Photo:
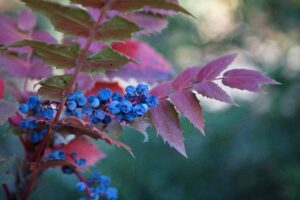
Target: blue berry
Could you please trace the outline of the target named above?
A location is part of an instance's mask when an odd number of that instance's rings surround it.
[[[133,86],[127,86],[125,90],[128,96],[129,95],[130,97],[134,97],[135,95],[136,88]]]
[[[108,188],[106,192],[106,199],[109,200],[116,200],[118,197],[118,192],[116,188]]]
[[[90,122],[93,124],[97,124],[101,122],[102,121],[98,118],[93,116],[90,118]]]
[[[111,180],[110,177],[102,175],[101,178],[101,185],[106,188],[108,188],[110,184]]]
[[[40,140],[43,140],[46,135],[47,135],[48,131],[47,129],[43,129],[39,132]]]
[[[100,110],[96,110],[94,114],[94,117],[99,119],[102,120],[105,118],[105,113],[104,112]]]
[[[108,125],[112,120],[110,116],[109,115],[105,115],[105,117],[102,121],[103,124]]]
[[[21,127],[19,128],[25,128],[34,129],[36,126],[36,121],[34,120],[25,119],[21,121],[19,126]]]
[[[115,101],[119,101],[123,100],[123,99],[122,95],[118,92],[114,92],[112,95],[112,100]]]
[[[75,110],[75,116],[78,118],[82,118],[83,116],[83,114],[82,109],[78,108],[76,109]]]
[[[34,132],[35,133],[30,133],[29,136],[30,143],[31,142],[35,144],[39,142],[40,142],[40,137],[38,133]]]
[[[78,99],[84,96],[82,91],[78,90],[76,90],[73,94],[75,99]]]
[[[55,118],[54,117],[55,112],[54,109],[50,108],[48,108],[44,110],[43,113],[43,117],[48,120]]]
[[[29,111],[29,107],[28,104],[24,103],[25,104],[21,104],[19,107],[19,111],[24,114],[28,112]]]
[[[138,84],[137,88],[136,86],[136,91],[138,95],[147,95],[149,90],[148,86],[144,84]]]
[[[132,109],[132,103],[131,102],[127,100],[122,100],[124,101],[121,101],[119,105],[120,105],[121,111],[126,114],[127,113],[129,113]]]
[[[29,97],[29,98],[27,102],[27,103],[29,107],[29,109],[33,109],[39,105],[40,103],[39,98],[36,96],[33,96]]]
[[[116,118],[121,121],[125,120],[125,114],[121,113],[120,113],[116,115]]]
[[[110,89],[106,88],[103,88],[105,89],[100,90],[97,95],[97,97],[98,97],[100,101],[106,101],[111,97],[112,93]]]
[[[158,98],[156,96],[152,95],[147,95],[147,96],[145,100],[145,101],[149,107],[154,107],[154,106],[158,105],[159,101],[158,103]]]
[[[78,98],[77,97],[76,101],[79,106],[84,106],[87,102],[87,101],[86,97],[82,96]]]
[[[77,105],[76,101],[72,100],[71,100],[67,102],[67,109],[71,111],[75,110],[77,106]]]
[[[93,108],[97,108],[100,104],[100,103],[99,99],[94,96],[89,96],[88,99],[88,101]]]
[[[86,165],[86,159],[81,158],[77,160],[76,159],[75,164],[76,164],[83,167],[84,166]]]
[[[115,115],[121,112],[120,105],[119,107],[119,102],[117,101],[111,101],[109,105],[109,111],[113,114]]]
[[[84,107],[83,105],[82,111],[83,113],[89,116],[91,116],[93,114],[93,110],[91,106],[89,105],[85,105]]]
[[[129,122],[135,121],[133,120],[138,116],[134,115],[136,114],[131,112],[125,115],[125,120]]]
[[[82,182],[78,182],[76,185],[76,189],[79,191],[84,191],[86,189],[86,185]]]
[[[76,157],[77,159],[77,153],[76,152],[72,152],[71,155],[71,157],[75,159]]]
[[[137,116],[139,117],[143,116],[146,111],[145,106],[142,105],[144,104],[139,104],[135,105],[132,109],[133,113]]]
[[[92,179],[97,180],[95,181],[100,181],[101,179],[101,174],[98,172],[94,172],[92,175]]]
[[[71,168],[67,166],[63,166],[62,169],[63,173],[68,174],[73,174],[74,170]]]

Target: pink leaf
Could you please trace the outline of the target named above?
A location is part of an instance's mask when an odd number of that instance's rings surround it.
[[[171,86],[171,82],[162,82],[164,83],[160,83],[151,90],[150,93],[156,96],[160,99],[164,99],[167,98],[172,91],[173,90]]]
[[[134,78],[139,81],[145,81],[150,83],[162,81],[170,78],[171,65],[164,57],[153,49],[146,43],[141,41],[135,40],[129,40],[122,43],[116,43],[112,44],[113,49],[122,53],[130,57],[135,59],[138,63],[130,62],[118,70],[114,72],[108,72],[109,77],[116,77],[114,76],[120,77],[126,79]]]
[[[170,96],[171,101],[174,105],[177,110],[185,117],[187,117],[194,125],[197,128],[204,134],[204,121],[202,109],[200,105],[200,103],[196,97],[191,91],[187,90],[180,90],[173,92]]]
[[[195,80],[194,79],[195,76],[199,70],[199,68],[197,67],[190,67],[184,71],[175,78],[172,83],[172,87],[175,89],[185,89],[192,86],[193,85]]]
[[[154,107],[150,112],[151,121],[158,134],[162,137],[164,141],[166,141],[180,153],[184,156],[187,157],[184,144],[183,141],[182,131],[179,120],[178,115],[173,105],[167,100],[161,100],[158,106]]]
[[[34,31],[32,35],[32,39],[39,41],[50,43],[57,43],[56,39],[50,34],[46,31]]]
[[[210,82],[204,81],[206,82],[197,83],[199,84],[194,85],[194,89],[202,95],[206,97],[221,101],[221,102],[225,102],[230,104],[234,104],[233,100],[232,99],[223,89],[219,87],[216,83]]]
[[[211,61],[199,70],[199,71],[196,78],[199,81],[211,81],[215,79],[219,75],[231,64],[236,57],[236,54],[228,54],[230,55],[226,55],[212,61]]]
[[[238,89],[242,90],[246,90],[254,92],[259,92],[261,91],[260,86],[264,84],[277,84],[279,83],[275,81],[262,74],[258,71],[245,69],[235,69],[228,71],[224,74],[222,82],[225,85],[229,87]]]
[[[23,11],[19,14],[18,21],[18,28],[23,31],[32,31],[36,24],[36,18],[34,14],[35,13],[33,13],[29,10],[25,10]]]
[[[17,108],[16,104],[15,104],[10,101],[5,100],[1,99],[3,100],[0,100],[0,125],[4,124],[8,119],[11,115],[15,114],[17,110]]]
[[[5,90],[5,86],[4,88],[5,85],[4,80],[0,78],[0,98],[1,100],[4,96]]]
[[[77,137],[69,143],[63,148],[67,156],[67,160],[72,161],[74,160],[72,159],[71,155],[74,151],[75,152],[77,153],[77,157],[86,159],[87,163],[86,162],[87,166],[90,166],[95,164],[100,160],[106,157],[106,154],[99,150],[99,148],[88,140],[87,138],[83,137]]]

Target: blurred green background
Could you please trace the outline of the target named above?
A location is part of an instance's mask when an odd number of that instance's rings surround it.
[[[202,136],[186,119],[182,120],[186,147],[189,158],[184,158],[162,141],[152,129],[148,129],[150,139],[149,143],[143,143],[143,136],[137,132],[127,129],[121,140],[133,148],[137,159],[133,159],[128,153],[120,149],[102,146],[109,156],[91,170],[110,175],[112,179],[112,185],[118,188],[120,199],[133,200],[184,200],[253,199],[257,200],[300,199],[300,75],[300,0],[211,0],[207,1],[193,0],[181,0],[182,5],[191,11],[199,20],[180,15],[170,18],[169,28],[159,35],[142,38],[151,43],[155,48],[169,59],[173,65],[175,74],[187,67],[204,63],[210,59],[229,52],[236,52],[240,55],[231,67],[243,67],[259,69],[283,84],[264,88],[266,93],[255,95],[245,92],[230,91],[240,106],[236,107],[230,107],[221,103],[202,98],[204,105],[206,124],[206,137]],[[58,200],[79,198],[79,193],[74,189],[75,181],[74,177],[63,175],[57,170],[50,170],[40,183],[40,187],[33,195],[31,199]],[[18,151],[18,147],[12,147],[16,139],[1,135],[1,152],[5,149]],[[1,10],[14,8],[5,6],[2,2]],[[7,129],[2,128],[3,132]]]

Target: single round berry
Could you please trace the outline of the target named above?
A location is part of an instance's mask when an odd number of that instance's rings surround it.
[[[142,104],[139,104],[135,105],[132,109],[132,111],[135,115],[139,117],[143,116],[146,111],[144,106]]]
[[[101,110],[96,110],[93,116],[96,118],[101,119],[99,120],[103,120],[105,117],[105,113]]]
[[[87,102],[87,101],[86,97],[82,96],[78,98],[77,97],[76,101],[79,106],[84,106]]]
[[[89,96],[88,99],[87,99],[90,104],[93,108],[97,108],[100,104],[100,103],[99,99],[94,96]]]
[[[74,170],[71,168],[67,166],[63,166],[62,169],[63,173],[68,174],[73,174]]]
[[[19,107],[19,111],[24,114],[28,112],[29,111],[29,107],[28,104],[24,103],[25,104],[21,104]]]
[[[127,86],[125,90],[127,94],[128,95],[132,97],[136,96],[135,95],[136,89],[134,86],[128,86],[128,88]]]
[[[33,109],[39,105],[40,103],[39,98],[36,96],[33,96],[29,97],[29,98],[27,102],[29,109]]]
[[[134,121],[137,116],[135,113],[131,112],[129,114],[128,112],[125,116],[125,120],[129,122],[130,122]]]
[[[75,116],[78,118],[82,118],[83,116],[83,114],[82,109],[78,108],[76,109],[75,110]]]
[[[111,181],[110,177],[103,175],[101,177],[101,185],[106,188],[108,188],[110,185]]]
[[[40,137],[38,133],[34,132],[29,134],[29,138],[30,142],[31,142],[35,144],[39,142],[40,142]]]
[[[76,90],[73,94],[76,100],[77,99],[78,99],[84,96],[82,91],[78,90]]]
[[[118,196],[118,192],[116,188],[111,188],[111,187],[107,189],[106,194],[106,199],[109,200],[117,200]]]
[[[43,117],[48,120],[55,118],[54,117],[55,112],[54,109],[50,108],[48,108],[44,110],[43,113]]]
[[[138,84],[136,88],[136,91],[138,95],[147,95],[149,90],[148,86],[144,84]]]
[[[120,105],[120,108],[122,112],[126,114],[127,113],[129,113],[132,109],[132,103],[131,102],[127,100],[122,100],[124,101],[121,101],[119,105]]]
[[[147,95],[147,96],[145,100],[145,101],[149,107],[154,107],[154,106],[158,105],[159,101],[158,103],[158,98],[156,96],[152,95]]]
[[[71,100],[67,102],[67,109],[71,111],[75,110],[77,106],[77,105],[76,101],[72,100]]]
[[[76,189],[79,191],[83,191],[87,188],[86,187],[85,183],[81,182],[78,182],[76,185]]]
[[[102,121],[103,124],[108,125],[112,120],[110,116],[109,115],[105,115],[104,119]]]
[[[120,106],[118,101],[111,101],[109,105],[109,111],[113,114],[115,115],[121,112]]]
[[[106,88],[103,88],[105,89],[100,90],[97,95],[97,97],[98,97],[100,101],[106,101],[111,97],[112,93],[110,89]]]
[[[115,101],[119,101],[123,100],[123,99],[122,95],[118,92],[114,92],[112,95],[112,100]]]
[[[76,159],[75,164],[78,164],[76,165],[80,166],[84,167],[86,164],[86,159],[81,158],[77,160]]]

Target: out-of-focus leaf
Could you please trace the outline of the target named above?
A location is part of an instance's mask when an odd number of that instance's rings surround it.
[[[173,105],[167,100],[160,100],[159,105],[151,109],[150,113],[150,117],[152,125],[153,125],[156,130],[157,134],[161,136],[163,140],[168,142],[171,147],[173,147],[180,153],[184,156],[187,157],[184,144],[183,142],[183,138],[182,131],[179,120],[178,115]]]
[[[169,97],[169,95],[173,90],[171,86],[171,82],[169,81],[165,82],[160,83],[152,89],[151,89],[150,93],[156,96],[160,99],[164,99],[168,97]]]
[[[196,128],[198,128],[204,135],[204,121],[202,109],[200,105],[200,103],[196,97],[191,91],[187,90],[180,90],[173,92],[170,96],[171,101],[174,105],[175,107],[182,115],[190,120]]]
[[[4,80],[0,78],[0,99],[3,99],[5,91],[5,84]]]
[[[134,77],[138,81],[142,81],[151,83],[155,83],[161,81],[163,81],[170,78],[171,65],[164,57],[152,48],[146,43],[141,41],[133,40],[127,40],[129,41],[116,43],[112,44],[112,48],[115,50],[135,59],[139,63],[130,62],[117,71],[113,72],[109,72],[106,74],[110,77],[120,77],[127,80]]]
[[[39,31],[34,31],[32,34],[32,38],[33,40],[42,41],[48,43],[55,43],[57,42],[55,38],[46,31],[42,31],[43,30]]]
[[[94,71],[115,70],[133,60],[125,55],[122,54],[116,51],[109,47],[106,47],[98,53],[95,54],[89,57],[85,67],[81,68],[81,71]]]
[[[33,13],[29,10],[25,10],[21,12],[18,17],[18,28],[23,31],[32,31],[33,29],[36,25],[36,18],[34,14],[35,13]]]
[[[129,124],[130,127],[134,129],[143,134],[144,138],[144,141],[142,142],[147,142],[149,141],[149,137],[147,131],[146,131],[147,129],[150,125],[149,121],[144,118],[139,118],[133,121],[133,122]]]
[[[243,90],[247,90],[253,92],[260,92],[261,90],[261,85],[266,84],[277,84],[279,83],[275,81],[262,74],[261,72],[253,70],[243,69],[235,69],[225,72],[222,81],[223,84],[229,87],[238,89]]]
[[[238,55],[234,54],[228,54],[230,55],[226,55],[211,61],[204,66],[200,69],[197,75],[196,80],[201,82],[204,81],[211,81],[215,79],[219,75],[231,64],[236,57]]]
[[[101,131],[93,125],[85,121],[75,117],[67,117],[60,121],[60,126],[58,131],[63,132],[61,133],[66,133],[70,134],[70,133],[81,136],[88,136],[92,138],[97,140],[99,139],[104,141],[109,144],[114,144],[118,147],[122,147],[125,148],[133,157],[133,154],[130,147],[110,137],[103,132]]]
[[[115,81],[113,82],[101,80],[97,80],[94,84],[92,88],[85,93],[86,96],[93,95],[97,95],[98,91],[104,88],[108,88],[114,92],[118,92],[122,94],[124,94],[124,88],[121,87],[119,83]]]
[[[78,158],[82,158],[86,159],[86,166],[91,166],[95,164],[102,159],[106,157],[106,154],[101,151],[100,151],[99,147],[98,147],[89,141],[87,138],[83,137],[76,137],[76,138],[63,147],[65,153],[67,157],[67,160],[72,161],[75,159],[70,155],[74,152],[76,152]]]
[[[12,174],[6,174],[4,175],[0,175],[0,183],[1,185],[6,183],[12,180],[14,177]]]
[[[205,81],[194,85],[194,89],[199,93],[204,96],[210,98],[223,102],[229,103],[230,104],[234,104],[234,103],[231,97],[221,88],[215,83],[213,82],[209,82]]]
[[[58,68],[72,68],[77,65],[76,64],[76,60],[78,56],[80,49],[79,45],[75,45],[69,46],[54,44],[48,44],[43,42],[30,40],[23,40],[12,44],[8,47],[17,47],[30,46],[37,55],[41,57],[44,61],[51,65],[53,65],[57,67]]]
[[[50,77],[47,79],[40,82],[39,83],[41,86],[38,91],[38,94],[46,98],[54,99],[61,98],[63,95],[64,90],[65,92],[66,87],[70,80],[71,80],[72,76],[71,74],[65,74],[67,75],[54,76]]]
[[[95,39],[98,40],[107,42],[120,41],[125,40],[131,38],[131,34],[135,32],[137,32],[141,30],[141,28],[134,23],[132,22],[117,16],[115,16],[108,21],[100,25],[95,36]]]
[[[21,0],[26,3],[26,5],[39,12],[47,16],[51,21],[54,26],[57,30],[71,35],[78,36],[87,36],[90,34],[90,30],[94,23],[94,22],[90,15],[84,10],[77,7],[73,7],[65,6],[55,3],[43,1],[31,0]]]
[[[14,114],[17,110],[17,106],[16,104],[6,100],[1,99],[3,100],[0,100],[0,125],[4,124],[8,119],[10,116]]]
[[[3,161],[0,162],[0,175],[2,175],[8,171],[13,167],[16,157],[15,155],[9,157]]]

